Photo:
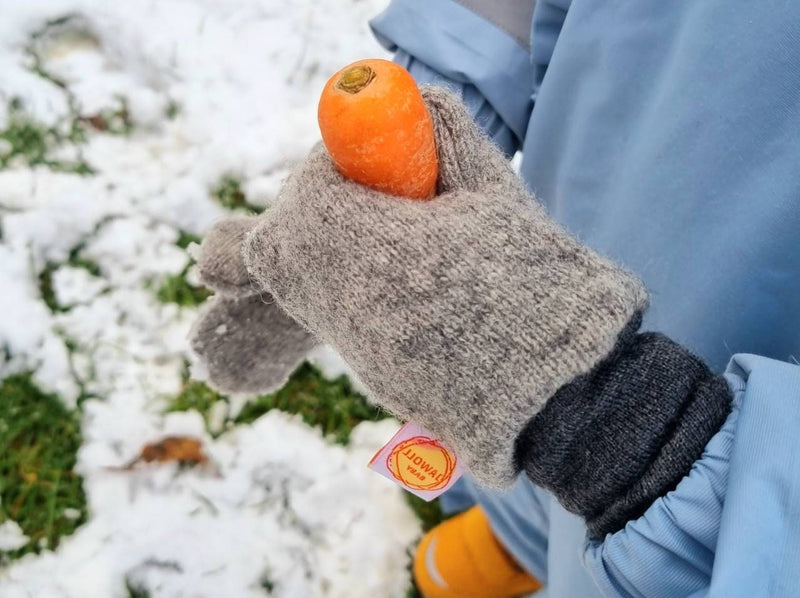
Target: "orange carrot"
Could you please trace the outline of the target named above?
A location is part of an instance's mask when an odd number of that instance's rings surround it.
[[[353,63],[336,73],[326,84],[319,103],[318,118],[324,144],[340,172],[349,179],[380,191],[413,199],[429,199],[434,195],[438,173],[438,167],[432,120],[422,97],[411,75],[397,64],[382,59],[368,59]]]

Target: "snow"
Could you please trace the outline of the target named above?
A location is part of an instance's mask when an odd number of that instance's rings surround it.
[[[17,156],[0,175],[0,375],[33,370],[35,382],[73,407],[82,392],[98,397],[82,403],[84,443],[77,459],[89,501],[90,520],[54,550],[27,556],[0,570],[0,596],[126,596],[126,586],[146,589],[153,596],[403,596],[408,586],[408,550],[421,531],[399,488],[365,468],[371,456],[398,428],[393,420],[358,425],[348,447],[337,446],[297,418],[276,411],[212,438],[196,412],[164,414],[167,397],[179,392],[188,351],[186,336],[198,310],[160,303],[153,292],[166,278],[184,271],[191,258],[175,244],[181,232],[201,235],[227,213],[208,192],[227,174],[239,179],[251,205],[269,206],[290,169],[317,140],[316,101],[326,78],[351,60],[384,54],[368,32],[367,20],[384,8],[383,0],[239,0],[168,0],[112,3],[99,0],[0,0],[0,129],[9,123],[8,107],[15,98],[34,120],[67,136],[74,115],[107,117],[109,131],[90,131],[84,142],[57,141],[47,158],[68,162],[85,161],[94,173],[86,176],[34,165]],[[150,464],[119,471],[144,445],[175,433],[201,437],[212,464],[188,470]],[[330,377],[349,371],[331,349],[321,347],[312,358]],[[55,301],[64,309],[52,313],[39,294],[39,275],[50,263]],[[14,521],[0,525],[0,551],[22,545],[25,536]],[[211,411],[212,429],[221,429],[226,405]],[[133,127],[129,135],[112,134],[126,127],[126,118]],[[11,151],[11,144],[0,141],[0,156]],[[96,264],[100,275],[74,261]]]
[[[8,520],[0,525],[0,550],[8,551],[16,550],[22,547],[28,542],[28,538],[23,532],[17,523],[11,520]]]
[[[72,307],[78,304],[90,302],[101,292],[107,289],[108,285],[105,279],[94,276],[85,269],[65,265],[55,271],[53,283],[56,293],[56,300],[59,306]]]
[[[261,581],[270,579],[275,596],[402,596],[408,584],[404,552],[417,533],[414,517],[405,507],[394,486],[365,469],[374,447],[397,428],[392,420],[359,425],[350,448],[330,446],[317,432],[286,413],[271,412],[250,426],[238,426],[215,442],[207,442],[213,466],[183,472],[169,466],[125,472],[109,469],[134,455],[137,441],[120,448],[121,456],[94,440],[84,451],[83,459],[110,467],[89,478],[91,520],[56,552],[25,557],[6,572],[2,581],[5,595],[50,595],[123,596],[123,579],[135,587],[145,587],[155,596],[265,596]],[[202,421],[196,413],[176,413],[164,419],[160,433],[204,435]],[[105,422],[118,416],[100,402],[92,407],[89,417]],[[138,429],[127,432],[140,442],[153,437],[151,426],[142,421]],[[99,428],[98,435],[116,439],[122,422]]]

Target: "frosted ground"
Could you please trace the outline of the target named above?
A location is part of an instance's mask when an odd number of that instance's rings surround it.
[[[82,434],[76,469],[83,478],[87,506],[60,510],[57,502],[48,503],[47,527],[88,518],[53,551],[46,537],[39,541],[41,551],[0,563],[1,597],[250,596],[404,596],[409,586],[408,553],[421,528],[400,490],[365,468],[370,456],[397,428],[393,419],[358,424],[345,445],[292,415],[275,409],[237,425],[248,396],[213,401],[203,410],[172,411],[174,399],[187,389],[187,333],[205,293],[198,287],[186,247],[231,211],[268,207],[288,170],[318,138],[315,111],[319,90],[328,76],[350,60],[382,54],[365,24],[385,3],[379,0],[236,0],[107,2],[99,0],[0,1],[0,379],[17,380],[55,398],[74,416]],[[173,433],[201,437],[214,467],[145,466],[118,472],[145,445]],[[20,505],[0,505],[0,555],[28,549],[33,541],[11,516]],[[317,356],[328,377],[340,374],[343,366],[329,352]]]

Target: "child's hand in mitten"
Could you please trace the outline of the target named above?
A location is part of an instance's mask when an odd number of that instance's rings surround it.
[[[520,470],[551,492],[569,509],[583,516],[595,537],[619,528],[670,489],[686,474],[731,408],[726,382],[712,375],[702,362],[661,334],[636,334],[648,296],[638,278],[584,246],[560,229],[526,191],[503,157],[478,130],[459,101],[446,91],[430,88],[422,91],[434,123],[440,171],[438,196],[429,201],[410,200],[373,191],[342,178],[320,145],[285,184],[277,205],[259,218],[242,243],[245,270],[236,259],[236,289],[247,277],[257,289],[269,292],[290,316],[340,352],[378,402],[402,418],[413,420],[448,443],[479,480],[494,486],[507,485]],[[230,348],[234,357],[243,355],[239,346]],[[250,326],[252,335],[266,334]]]
[[[272,294],[284,309],[322,341],[336,348],[379,403],[402,418],[412,420],[449,443],[478,479],[495,486],[509,483],[519,468],[514,460],[515,438],[559,388],[589,371],[611,352],[619,335],[646,305],[646,291],[635,277],[575,241],[553,223],[525,189],[504,158],[474,124],[459,100],[445,91],[431,88],[422,91],[434,122],[440,172],[438,196],[427,202],[382,194],[341,177],[323,146],[317,146],[286,183],[275,206],[260,217],[242,246],[246,265],[254,284]]]

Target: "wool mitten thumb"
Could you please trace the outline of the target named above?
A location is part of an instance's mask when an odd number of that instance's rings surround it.
[[[197,268],[202,284],[221,296],[242,297],[260,294],[262,290],[253,284],[245,266],[241,253],[242,245],[247,233],[254,228],[258,221],[255,217],[231,217],[217,222],[205,236],[196,257]]]
[[[585,517],[593,534],[608,532],[636,514],[684,475],[729,409],[727,390],[698,360],[667,339],[636,334],[648,294],[635,276],[576,241],[555,224],[527,191],[502,156],[474,124],[460,101],[442,89],[426,88],[422,92],[433,118],[440,169],[437,197],[429,201],[410,200],[373,191],[341,177],[324,148],[318,145],[284,185],[277,206],[265,213],[243,243],[243,256],[250,276],[317,337],[337,349],[366,386],[373,400],[404,419],[415,421],[450,445],[478,480],[490,486],[507,486],[521,470],[542,486],[552,489],[562,504]],[[660,451],[665,445],[677,451],[664,459]]]
[[[270,295],[252,284],[242,258],[241,249],[245,235],[258,223],[254,217],[237,217],[222,221],[212,228],[203,241],[196,261],[201,281],[205,286],[214,290],[215,294],[203,308],[190,333],[190,345],[204,367],[207,381],[211,386],[223,392],[236,393],[266,393],[280,388],[318,342],[301,326],[284,312]]]

